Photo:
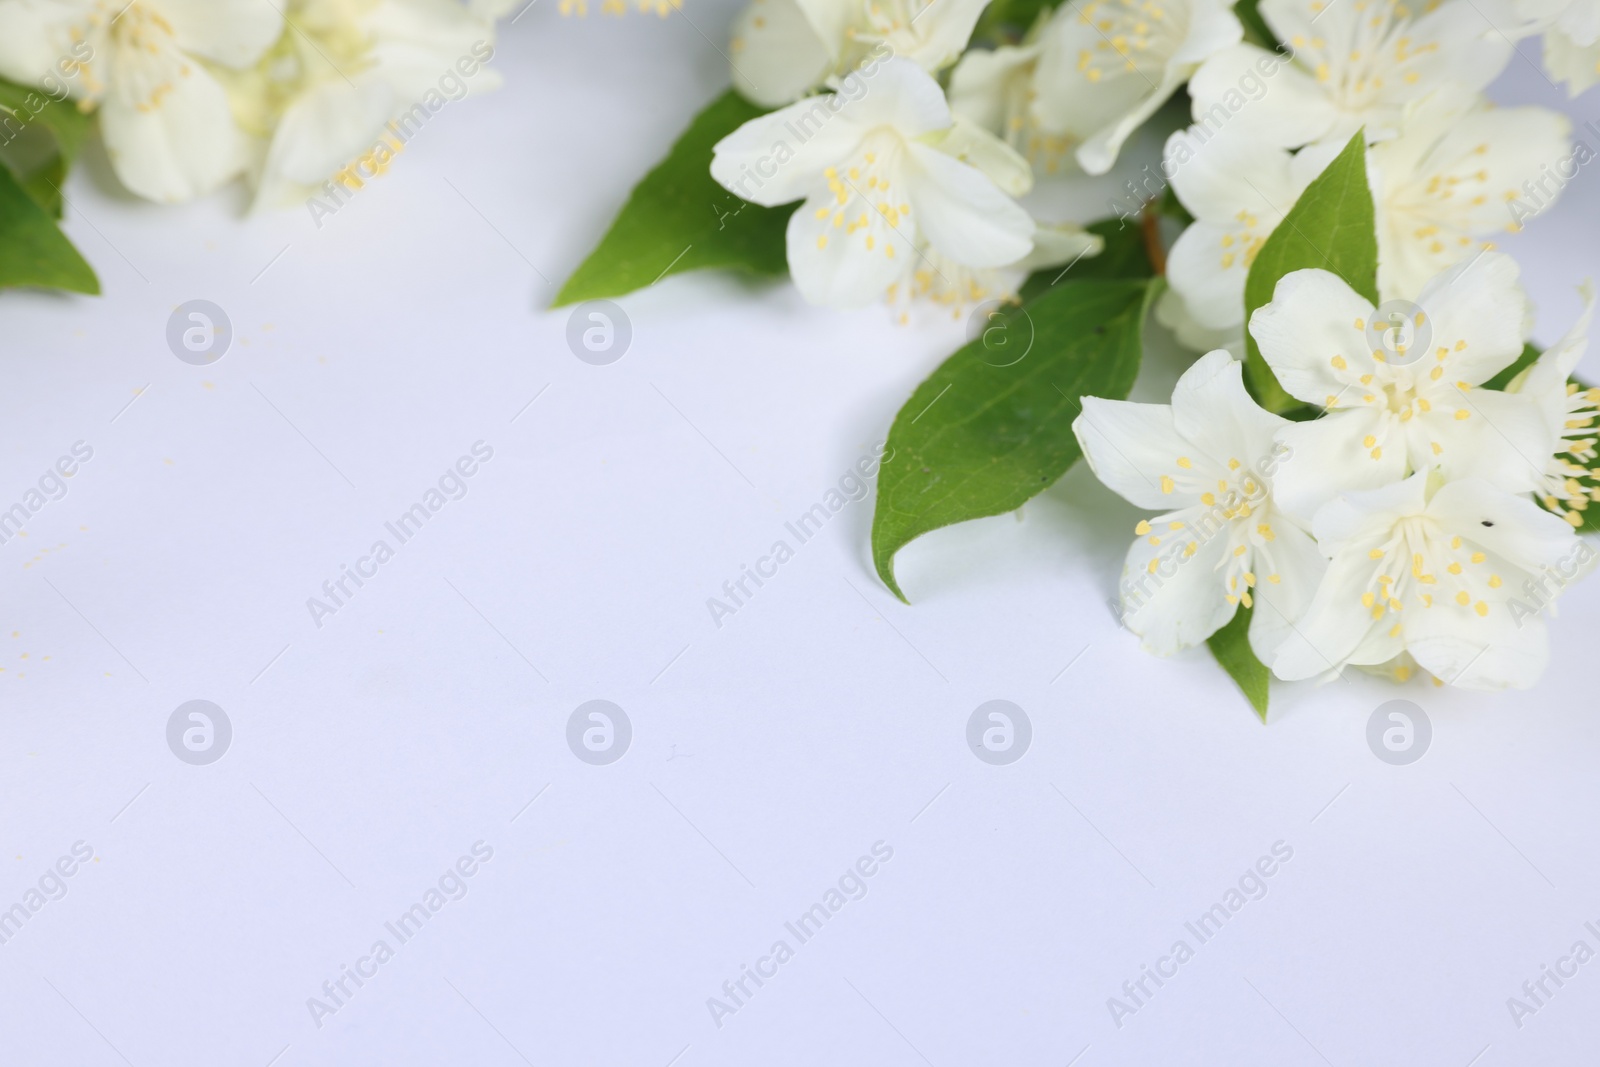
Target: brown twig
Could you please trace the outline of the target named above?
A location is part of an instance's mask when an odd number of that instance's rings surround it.
[[[1159,212],[1151,205],[1146,207],[1141,216],[1141,227],[1145,250],[1156,275],[1161,276],[1165,274],[1166,252],[1161,241],[1159,225]]]

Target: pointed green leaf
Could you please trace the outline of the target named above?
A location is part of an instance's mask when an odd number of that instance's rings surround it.
[[[1143,280],[1086,280],[1063,280],[1029,303],[999,312],[981,336],[952,354],[915,392],[893,421],[888,440],[889,451],[880,471],[872,533],[873,561],[883,582],[904,601],[892,570],[897,551],[923,533],[951,524],[1014,510],[1058,480],[1081,455],[1072,427],[1084,394],[1120,399],[1130,391],[1140,364],[1143,319],[1159,283]]]
[[[0,166],[0,288],[15,286],[52,287],[90,294],[99,294],[99,283],[94,273],[43,207],[34,201],[5,167]]]
[[[1255,310],[1271,301],[1279,279],[1296,269],[1319,268],[1333,272],[1374,305],[1378,302],[1376,278],[1378,256],[1373,202],[1367,179],[1364,132],[1359,130],[1329,166],[1311,183],[1263,245],[1249,269],[1245,289],[1246,355],[1245,378],[1258,402],[1271,411],[1283,413],[1301,404],[1282,389],[1249,333],[1248,323]]]
[[[1248,641],[1248,632],[1252,609],[1241,606],[1236,612],[1232,620],[1209,638],[1207,644],[1216,660],[1237,683],[1264,723],[1267,717],[1270,673],[1267,667],[1257,658]]]
[[[764,208],[741,200],[714,181],[709,174],[713,145],[744,123],[764,113],[730,89],[700,112],[663,161],[638,184],[599,245],[564,284],[553,305],[559,307],[587,300],[618,296],[650,285],[668,275],[702,268],[733,268],[759,275],[786,275],[785,228],[794,207]]]
[[[0,79],[0,163],[8,168],[33,199],[55,217],[61,217],[63,206],[59,188],[77,157],[92,121],[72,100],[54,100],[42,91]]]

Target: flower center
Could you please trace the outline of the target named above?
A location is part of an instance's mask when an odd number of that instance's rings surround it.
[[[1091,83],[1106,77],[1139,72],[1160,74],[1187,30],[1159,0],[1093,0],[1080,6],[1078,14],[1080,21],[1095,28],[1101,37],[1092,48],[1080,50],[1077,67]]]
[[[1400,0],[1353,0],[1355,24],[1348,40],[1336,41],[1336,52],[1323,37],[1293,36],[1291,42],[1338,107],[1349,113],[1361,113],[1379,103],[1386,87],[1394,80],[1405,86],[1418,85],[1423,74],[1415,69],[1418,59],[1438,50],[1436,41],[1418,45],[1411,37],[1413,9]],[[1310,6],[1316,15],[1340,0],[1318,0]]]
[[[1259,571],[1270,584],[1282,580],[1274,564],[1272,544],[1276,539],[1268,484],[1237,458],[1227,460],[1225,477],[1199,472],[1190,456],[1178,456],[1175,461],[1175,474],[1161,474],[1160,487],[1163,493],[1180,493],[1199,496],[1199,504],[1140,522],[1134,532],[1158,548],[1167,538],[1182,546],[1177,552],[1180,562],[1194,556],[1202,545],[1224,537],[1225,550],[1216,568],[1227,589],[1227,602],[1251,608]],[[1156,573],[1160,560],[1151,559],[1149,572]]]
[[[842,165],[825,167],[822,174],[833,201],[815,209],[815,217],[827,223],[816,241],[819,251],[837,240],[858,240],[867,251],[879,251],[891,260],[897,256],[895,237],[909,238],[901,229],[909,226],[910,206],[899,187],[899,162],[903,147],[898,135],[889,130],[877,130],[862,141],[855,155]]]
[[[175,31],[160,13],[136,1],[119,10],[106,0],[100,0],[90,18],[92,26],[109,16],[110,22],[107,28],[115,73],[116,91],[143,114],[159,109],[164,99],[175,87],[178,80],[192,75],[191,63],[174,47]]]
[[[1457,535],[1447,536],[1434,518],[1413,515],[1397,522],[1387,538],[1367,553],[1374,566],[1370,576],[1357,595],[1375,623],[1389,614],[1400,615],[1409,604],[1431,610],[1442,596],[1457,606],[1470,609],[1477,618],[1489,615],[1488,591],[1502,587],[1503,579],[1488,567],[1488,554]],[[1398,617],[1389,632],[1391,638],[1403,634],[1403,623]]]

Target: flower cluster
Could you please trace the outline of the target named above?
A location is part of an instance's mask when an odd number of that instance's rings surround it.
[[[1600,391],[1569,384],[1569,374],[1584,350],[1593,300],[1570,333],[1500,391],[1484,386],[1520,357],[1526,308],[1513,259],[1492,251],[1438,274],[1421,288],[1402,331],[1376,319],[1379,311],[1332,273],[1312,268],[1288,273],[1249,324],[1262,355],[1286,391],[1318,412],[1306,421],[1290,421],[1260,409],[1244,389],[1239,361],[1222,348],[1203,357],[1180,379],[1169,407],[1087,398],[1074,428],[1089,462],[1102,482],[1138,506],[1163,513],[1139,522],[1120,586],[1125,622],[1154,653],[1169,653],[1209,638],[1242,608],[1250,609],[1249,642],[1256,656],[1286,681],[1322,676],[1351,665],[1389,671],[1402,680],[1418,665],[1441,683],[1484,689],[1531,686],[1549,659],[1542,612],[1595,555],[1573,530],[1599,493],[1581,462],[1593,458]]]
[[[1247,272],[1267,237],[1302,192],[1355,132],[1364,131],[1378,226],[1381,293],[1386,299],[1414,295],[1433,274],[1494,247],[1491,236],[1516,230],[1550,205],[1561,189],[1547,175],[1570,154],[1571,123],[1561,114],[1537,107],[1494,108],[1480,93],[1514,55],[1511,38],[1488,22],[1470,0],[1451,0],[1416,10],[1400,0],[1262,0],[1258,12],[1284,45],[1277,53],[1241,42],[1207,58],[1189,84],[1194,125],[1169,138],[1161,171],[1194,221],[1173,246],[1166,293],[1157,314],[1185,343],[1199,350],[1218,346],[1243,355],[1243,294]]]
[[[985,50],[968,48],[985,0],[753,0],[734,27],[731,44],[734,83],[747,98],[778,110],[753,121],[717,145],[711,174],[729,190],[760,205],[776,205],[807,197],[788,232],[788,259],[799,290],[811,302],[846,308],[910,296],[957,307],[1014,295],[1027,273],[1099,252],[1102,243],[1073,224],[1040,224],[1016,201],[1033,187],[1035,166],[1052,175],[1073,164],[1094,175],[1109,170],[1128,138],[1214,54],[1242,40],[1242,26],[1223,0],[1070,0],[1040,19],[1021,42]]]
[[[1122,619],[1154,653],[1170,653],[1211,639],[1244,610],[1250,651],[1281,680],[1325,676],[1351,665],[1405,677],[1420,667],[1441,683],[1483,689],[1532,685],[1549,657],[1543,613],[1594,554],[1577,534],[1600,491],[1593,476],[1600,392],[1570,381],[1585,343],[1593,303],[1562,342],[1535,360],[1524,345],[1531,318],[1514,262],[1494,246],[1553,203],[1578,159],[1568,118],[1542,107],[1495,107],[1484,94],[1526,37],[1543,34],[1547,69],[1577,93],[1600,79],[1600,4],[1593,0],[1260,0],[1243,19],[1226,0],[1063,0],[1020,28],[984,14],[984,0],[751,0],[732,33],[733,82],[745,97],[773,111],[746,123],[715,145],[711,176],[742,199],[771,207],[803,201],[787,223],[787,257],[793,281],[808,301],[842,309],[918,297],[955,307],[1017,296],[1029,271],[1102,252],[1100,236],[1033,218],[1027,194],[1069,172],[1107,174],[1132,136],[1185,87],[1190,124],[1167,135],[1158,180],[1140,190],[1141,238],[1164,282],[1154,315],[1199,357],[1164,406],[1085,396],[1072,431],[1103,483],[1152,514],[1138,523],[1121,584]],[[1360,240],[1340,245],[1348,275],[1286,259],[1311,237],[1285,237],[1255,278],[1257,259],[1303,202],[1325,242],[1359,230]],[[1159,214],[1183,222],[1166,253],[1152,195],[1171,194]],[[1367,192],[1354,200],[1336,192],[1364,181]]]
[[[226,0],[0,0],[0,76],[32,85],[45,85],[68,55],[93,57],[72,65],[71,93],[83,110],[96,110],[110,161],[120,181],[140,197],[176,203],[206,194],[244,174],[256,185],[258,205],[290,203],[350,166],[365,162],[374,173],[398,150],[399,142],[385,133],[389,124],[420,107],[434,110],[433,96],[442,101],[493,53],[494,20],[508,5],[499,0]],[[492,72],[484,72],[475,85],[492,84]]]

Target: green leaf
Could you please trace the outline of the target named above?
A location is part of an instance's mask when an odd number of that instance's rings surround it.
[[[1514,363],[1507,367],[1483,384],[1484,388],[1499,390],[1504,390],[1516,376],[1533,364],[1542,354],[1541,350],[1530,344],[1525,344],[1523,352]]]
[[[1262,246],[1250,268],[1245,285],[1246,359],[1245,378],[1259,403],[1270,411],[1283,413],[1301,404],[1282,389],[1249,332],[1248,323],[1255,310],[1271,301],[1278,282],[1284,275],[1299,269],[1320,268],[1336,274],[1366,299],[1377,305],[1377,244],[1373,201],[1367,180],[1364,131],[1358,131],[1335,159],[1309,186]]]
[[[1278,40],[1259,12],[1259,0],[1238,0],[1234,8],[1234,12],[1244,28],[1246,41],[1268,50],[1276,50],[1279,44]]]
[[[1101,236],[1105,242],[1104,250],[1096,256],[1082,258],[1070,264],[1039,270],[1028,277],[1019,291],[1019,298],[1024,304],[1038,297],[1060,282],[1094,279],[1147,279],[1155,276],[1139,223],[1113,218],[1092,223],[1085,227],[1088,232]]]
[[[89,115],[79,110],[73,101],[52,99],[42,91],[0,79],[0,163],[6,166],[35,201],[59,219],[63,207],[60,189],[70,168],[76,160],[92,121]]]
[[[1255,655],[1248,642],[1248,632],[1252,609],[1240,606],[1230,622],[1211,636],[1207,643],[1216,660],[1240,687],[1264,723],[1267,717],[1270,671]]]
[[[0,167],[0,288],[15,286],[53,287],[89,294],[99,294],[99,283],[93,271],[59,229],[45,209],[35,202],[5,167]]]
[[[991,0],[976,25],[971,38],[973,42],[993,45],[1016,44],[1033,26],[1040,16],[1053,11],[1062,0]]]
[[[903,602],[906,598],[893,577],[893,559],[898,550],[920,535],[950,524],[1012,511],[1059,479],[1081,455],[1072,427],[1083,395],[1123,399],[1132,387],[1141,359],[1143,318],[1159,283],[1146,280],[1084,280],[1063,281],[1030,303],[1001,310],[981,336],[952,354],[915,392],[895,418],[888,437],[889,453],[880,471],[872,533],[873,559],[880,578]]]
[[[709,173],[713,145],[744,123],[765,113],[730,89],[705,108],[693,121],[665,158],[637,185],[601,242],[566,282],[552,305],[558,307],[592,299],[615,297],[650,285],[668,275],[702,268],[735,268],[759,275],[786,275],[785,227],[794,207],[767,208],[747,203],[714,182]]]

